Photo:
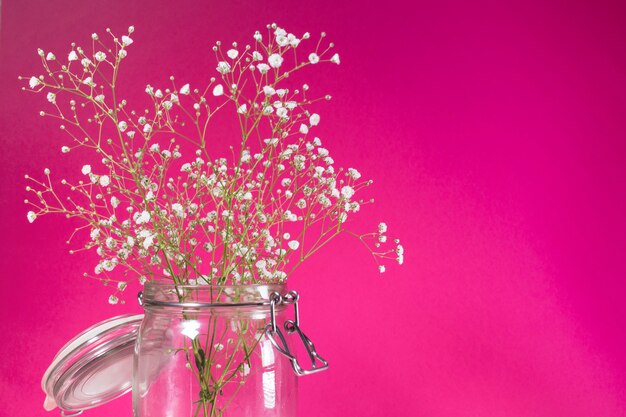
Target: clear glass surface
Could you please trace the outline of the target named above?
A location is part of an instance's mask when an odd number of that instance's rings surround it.
[[[297,398],[297,379],[288,360],[275,349],[265,334],[265,329],[270,320],[270,306],[266,305],[272,292],[286,293],[283,285],[222,286],[174,286],[170,284],[147,283],[144,292],[145,315],[135,347],[133,387],[133,408],[135,417],[290,417],[296,416]],[[282,323],[287,319],[285,307],[277,307],[276,312],[277,323]]]

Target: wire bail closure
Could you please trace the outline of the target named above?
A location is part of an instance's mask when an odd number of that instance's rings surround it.
[[[299,296],[297,292],[292,290],[282,297],[278,292],[273,292],[270,296],[270,304],[271,322],[266,325],[265,332],[266,335],[276,349],[290,360],[293,370],[297,376],[304,376],[323,371],[328,368],[328,362],[318,354],[312,341],[300,329],[298,304]],[[312,369],[303,369],[296,357],[291,351],[287,342],[280,328],[276,322],[276,305],[288,305],[293,304],[294,308],[294,320],[287,320],[284,324],[284,328],[287,334],[297,333],[306,349],[312,365]],[[278,335],[278,339],[274,336]]]
[[[311,340],[306,336],[300,328],[298,300],[299,302],[299,294],[293,290],[282,296],[277,292],[271,292],[269,299],[269,303],[253,303],[247,304],[243,303],[239,304],[241,306],[246,305],[270,305],[270,321],[265,328],[265,335],[276,349],[290,360],[294,373],[298,376],[304,376],[323,371],[328,368],[328,362],[317,353],[315,346]],[[287,320],[283,326],[288,335],[297,333],[303,344],[311,361],[311,369],[305,369],[301,366],[294,353],[292,353],[284,335],[276,321],[276,306],[281,305],[294,305],[294,320]],[[176,303],[156,302],[153,304],[162,305],[166,305],[187,306],[195,308],[205,306],[218,306],[218,305],[195,303]],[[145,301],[143,292],[139,292],[137,297],[139,305],[152,304]]]

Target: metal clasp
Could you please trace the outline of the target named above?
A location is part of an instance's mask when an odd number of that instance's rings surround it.
[[[318,354],[312,341],[304,334],[300,328],[298,303],[299,295],[296,291],[291,291],[282,297],[278,292],[273,292],[270,296],[270,307],[271,321],[267,325],[265,329],[265,333],[268,338],[276,349],[290,360],[293,369],[296,375],[301,376],[307,375],[323,371],[328,368],[328,362]],[[296,357],[291,351],[287,342],[280,328],[276,322],[276,306],[281,305],[287,305],[294,304],[294,320],[287,320],[284,324],[284,328],[287,334],[297,333],[306,349],[312,365],[312,369],[303,369]]]

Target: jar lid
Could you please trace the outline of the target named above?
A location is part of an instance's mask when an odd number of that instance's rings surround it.
[[[85,330],[73,338],[58,352],[42,378],[42,388],[46,394],[44,408],[49,411],[59,407],[63,412],[76,413],[106,403],[123,395],[132,389],[133,359],[135,343],[139,327],[143,318],[143,314],[138,315],[122,315],[105,320]]]

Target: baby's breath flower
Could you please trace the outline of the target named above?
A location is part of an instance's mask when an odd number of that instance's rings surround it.
[[[231,49],[227,51],[227,56],[231,59],[236,59],[239,54],[239,52],[235,49]]]
[[[280,54],[278,54],[274,53],[268,57],[268,61],[269,65],[273,68],[279,68],[282,64],[284,60]]]
[[[48,52],[47,57],[46,55],[46,60],[50,61],[55,60],[56,60],[56,59],[55,55],[51,52]]]
[[[189,84],[185,84],[179,91],[179,93],[185,95],[189,95],[190,93],[190,86]],[[173,99],[172,101],[174,101]]]
[[[49,102],[55,104],[56,102],[56,94],[49,92],[46,97]]]
[[[74,50],[73,50],[69,53],[68,57],[68,61],[74,61],[78,60],[78,56]]]
[[[219,84],[214,87],[212,92],[214,96],[220,96],[224,94],[224,89],[222,85],[220,84]]]
[[[275,94],[276,92],[274,88],[266,85],[266,86],[263,87],[263,91],[266,96],[271,96]]]
[[[261,63],[257,65],[257,68],[261,74],[264,74],[268,72],[270,68],[269,65],[268,65],[264,63]]]
[[[83,165],[81,172],[85,175],[89,175],[91,172],[91,166],[87,164],[88,165]]]
[[[350,186],[343,186],[341,190],[341,194],[345,199],[349,199],[353,196],[355,192],[353,188]]]
[[[253,61],[259,61],[263,60],[263,56],[257,51],[253,51],[252,56]]]
[[[338,53],[336,53],[331,57],[330,62],[334,63],[338,65],[340,64],[340,58]]]
[[[27,218],[29,222],[29,223],[33,223],[36,220],[37,216],[35,212],[33,211],[29,211],[27,214]]]
[[[347,175],[351,177],[352,179],[356,180],[360,178],[361,176],[361,174],[356,169],[352,168],[348,168]]]
[[[110,184],[110,180],[109,176],[105,175],[101,175],[103,176],[100,176],[99,181],[100,185],[104,187],[108,186]]]
[[[253,36],[254,40],[255,38],[255,41],[260,42],[262,41],[262,36],[260,32],[258,31],[257,30]]]
[[[245,103],[238,107],[237,112],[240,114],[245,114],[247,111],[247,106]]]
[[[387,231],[387,227],[386,223],[382,222],[378,224],[378,232],[381,234],[385,233]]]
[[[106,55],[104,52],[100,51],[98,51],[94,56],[97,61],[100,62],[104,61],[106,59]]]
[[[70,152],[70,148],[67,146],[62,146],[61,148],[61,152],[64,153],[68,153]]]
[[[40,80],[36,77],[32,76],[29,80],[29,85],[31,89],[33,89],[40,84],[41,84]]]
[[[317,64],[320,60],[319,56],[315,53],[311,53],[308,58],[310,63],[313,64]]]
[[[380,273],[384,273],[386,270],[385,266],[383,265],[379,265],[378,268]]]
[[[149,222],[151,218],[151,216],[149,212],[144,210],[141,213],[137,212],[133,217],[134,220],[136,224],[144,224]]]
[[[124,35],[121,39],[122,39],[122,44],[123,46],[127,46],[131,45],[134,41],[129,36]]]
[[[311,126],[316,126],[318,125],[320,121],[320,117],[319,114],[315,113],[311,115],[309,119],[309,122]]]
[[[114,295],[110,295],[109,299],[108,300],[109,304],[116,305],[119,301],[118,297]]]
[[[301,124],[299,130],[300,133],[303,134],[307,134],[309,129],[307,125],[303,124]]]
[[[295,251],[296,250],[299,248],[300,244],[299,242],[295,240],[292,240],[288,242],[288,246],[290,249]]]
[[[217,70],[220,74],[224,75],[230,72],[231,68],[230,64],[229,63],[224,61],[220,61],[217,66]]]

